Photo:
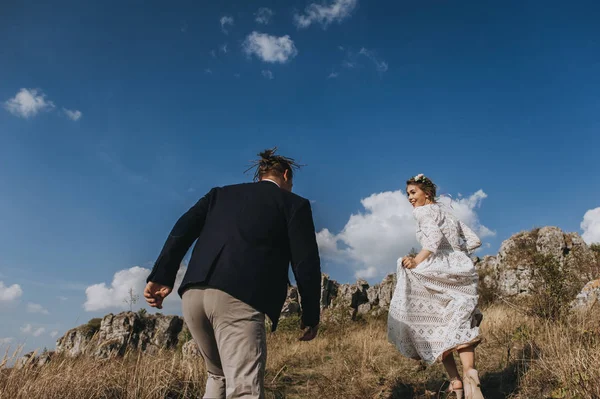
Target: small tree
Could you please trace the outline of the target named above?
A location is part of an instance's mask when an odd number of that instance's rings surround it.
[[[130,288],[128,292],[128,297],[123,300],[125,303],[129,305],[130,309],[130,311],[133,311],[133,306],[137,303],[139,299],[139,295],[135,294],[134,293],[133,288]]]

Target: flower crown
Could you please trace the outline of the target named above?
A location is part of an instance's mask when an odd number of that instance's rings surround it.
[[[421,173],[413,177],[413,180],[416,182],[425,182],[429,179]]]

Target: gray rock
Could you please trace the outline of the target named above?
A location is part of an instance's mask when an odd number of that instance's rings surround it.
[[[75,357],[86,353],[97,341],[97,330],[86,324],[67,331],[62,337],[57,340],[56,347],[56,353],[64,354],[70,357]]]
[[[176,347],[178,343],[178,336],[182,329],[184,323],[183,319],[177,316],[164,316],[147,316],[140,318],[143,327],[140,332],[137,348],[149,353],[156,353],[162,349],[171,349]]]
[[[357,309],[357,314],[361,314],[363,315],[369,313],[373,307],[370,303],[362,303],[364,304],[360,304]]]
[[[29,352],[18,359],[15,363],[14,368],[17,369],[22,369],[26,367],[30,367],[35,364],[36,359],[35,355],[34,357],[35,352]]]
[[[324,309],[330,307],[334,299],[338,296],[339,284],[335,281],[330,279],[328,275],[324,274],[323,273],[321,283],[321,309]]]
[[[98,329],[88,324],[80,326],[69,331],[57,341],[56,352],[72,357],[83,355],[90,355],[97,358],[106,358],[123,355],[127,350],[140,350],[150,353],[155,353],[162,349],[174,349],[178,343],[178,336],[183,326],[183,319],[177,316],[167,316],[159,314],[153,315],[142,315],[132,312],[123,312],[116,315],[108,314],[102,320]]]
[[[285,303],[281,312],[281,316],[279,317],[284,318],[289,317],[293,315],[299,315],[301,312],[301,307],[299,303],[294,301],[290,301]]]
[[[388,309],[396,286],[396,274],[392,273],[387,275],[379,285],[379,291],[378,298],[380,308]]]
[[[368,303],[372,305],[373,306],[377,306],[379,303],[380,286],[377,284],[372,287],[367,288],[367,295]]]
[[[596,279],[591,281],[586,284],[582,290],[571,304],[571,308],[579,310],[586,310],[597,304],[600,300],[600,279]]]
[[[50,352],[45,352],[40,355],[36,360],[35,363],[37,367],[42,367],[49,363],[52,359],[56,352],[52,351],[48,351]]]
[[[301,313],[300,298],[297,288],[292,286],[293,287],[288,287],[288,291],[286,299],[282,308],[280,318],[286,318],[294,315],[298,315]]]
[[[14,369],[33,368],[38,368],[44,366],[50,362],[55,353],[54,351],[48,351],[38,355],[34,354],[37,352],[33,351],[24,355],[17,360],[14,365]]]
[[[585,243],[577,233],[565,233],[557,227],[545,227],[530,231],[518,233],[503,242],[497,256],[487,256],[479,260],[476,265],[486,287],[493,287],[501,297],[516,297],[529,295],[533,287],[533,279],[535,271],[535,260],[538,255],[550,255],[557,261],[561,268],[566,268],[577,271],[576,275],[580,280],[581,285],[595,277],[593,267],[595,260],[593,252]]]

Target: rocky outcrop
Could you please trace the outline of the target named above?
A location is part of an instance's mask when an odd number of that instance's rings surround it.
[[[594,271],[595,259],[593,252],[577,233],[565,233],[557,227],[546,227],[516,234],[503,242],[497,256],[487,256],[477,261],[476,265],[485,286],[496,290],[501,297],[512,297],[530,294],[533,287],[534,275],[537,267],[539,267],[540,255],[551,256],[555,259],[563,270],[577,270],[576,277],[580,279],[582,285],[593,278],[597,278]]]
[[[362,315],[376,311],[376,315],[386,312],[389,307],[396,283],[396,278],[395,274],[388,274],[381,283],[370,286],[367,281],[360,279],[355,283],[351,284],[342,284],[330,279],[328,275],[323,274],[321,283],[321,307],[322,311],[333,310],[346,311],[350,318],[355,319],[358,315]],[[288,290],[288,295],[283,307],[281,317],[284,318],[296,315],[300,315],[301,309],[300,305],[301,301],[297,289],[291,286]]]
[[[129,350],[142,350],[149,353],[155,353],[162,349],[171,349],[176,347],[178,343],[178,335],[181,331],[183,326],[183,319],[177,316],[147,315],[130,312],[124,312],[116,315],[108,314],[102,319],[99,325],[91,323],[72,329],[57,341],[56,352],[72,357],[84,354],[88,354],[98,358],[105,358],[117,355],[122,355]]]
[[[50,362],[53,357],[54,357],[55,353],[54,351],[46,351],[37,356],[35,351],[26,354],[21,357],[15,362],[14,367],[17,369],[42,367]]]
[[[92,319],[89,323],[69,330],[65,335],[58,339],[56,346],[56,353],[64,354],[70,357],[75,357],[88,352],[88,348],[90,348],[95,335],[100,325],[92,325]]]

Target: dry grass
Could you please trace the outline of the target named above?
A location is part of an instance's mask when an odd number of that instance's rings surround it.
[[[298,342],[296,331],[281,331],[270,336],[266,381],[267,398],[435,398],[445,386],[445,375],[440,364],[425,369],[424,364],[401,357],[386,340],[385,317],[352,323],[329,324],[315,341],[308,343]],[[551,323],[522,313],[507,305],[486,308],[482,329],[486,340],[477,350],[478,366],[486,398],[534,399],[539,398],[600,398],[600,338],[598,309],[584,315],[573,315]],[[17,369],[4,368],[0,370],[0,398],[132,398],[201,398],[206,374],[201,361],[185,361],[179,353],[166,351],[155,356],[129,353],[124,358],[102,361],[83,358],[77,359],[55,358],[46,366]],[[7,364],[19,354],[5,354],[3,363]]]

